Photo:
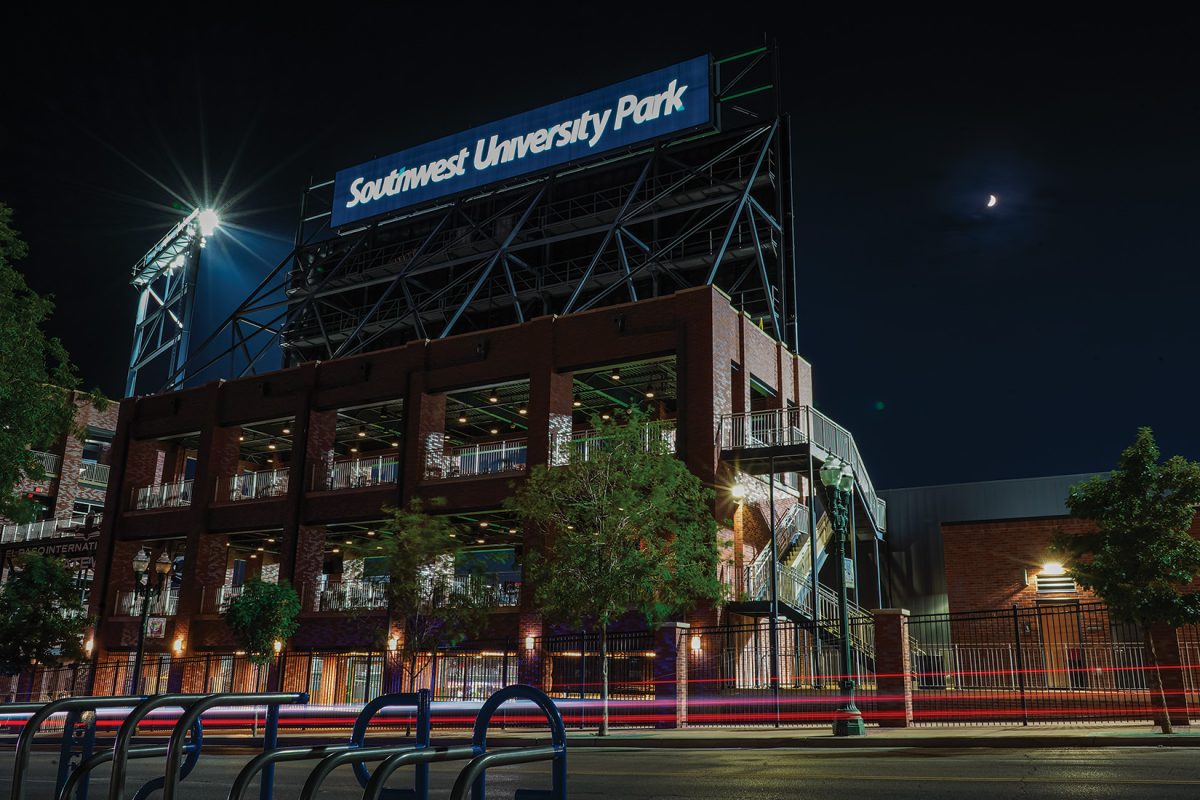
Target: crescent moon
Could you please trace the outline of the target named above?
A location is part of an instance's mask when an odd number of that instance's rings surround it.
[[[994,194],[990,194],[987,203],[987,207],[990,208],[994,207],[997,203],[997,198]]]

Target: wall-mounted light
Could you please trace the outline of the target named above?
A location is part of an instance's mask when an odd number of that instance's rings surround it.
[[[84,643],[84,650],[86,654],[90,657],[92,655],[94,648],[94,637],[89,637]]]
[[[184,639],[180,636],[175,639],[173,643],[172,649],[175,655],[181,655],[183,651],[184,647]]]
[[[283,646],[283,642],[279,640],[275,640],[273,644],[274,653],[278,654],[282,652]]]
[[[690,640],[690,645],[691,651],[696,653],[700,652],[702,648],[702,643],[700,635],[693,635]]]
[[[535,645],[535,637],[531,636],[525,636],[525,650],[533,650]]]
[[[1054,576],[1060,576],[1065,574],[1065,570],[1063,565],[1061,562],[1049,561],[1044,564],[1041,571],[1041,575]]]
[[[393,635],[389,637],[388,642],[388,650],[391,652],[396,652],[398,649],[399,641],[398,637]]]
[[[739,502],[744,499],[747,493],[746,486],[740,482],[733,484],[730,489],[730,493],[731,497]]]

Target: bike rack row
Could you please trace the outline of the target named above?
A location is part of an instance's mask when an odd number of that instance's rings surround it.
[[[65,713],[55,793],[56,800],[87,800],[90,776],[95,767],[111,762],[108,798],[124,800],[129,760],[166,756],[164,775],[144,782],[136,791],[132,800],[143,800],[161,789],[163,800],[176,800],[179,783],[193,771],[203,751],[203,712],[216,707],[267,706],[262,752],[249,761],[233,781],[227,800],[242,800],[254,778],[261,774],[259,799],[274,800],[274,767],[281,762],[317,761],[299,795],[299,800],[313,800],[324,782],[339,766],[350,764],[363,791],[363,800],[428,800],[430,763],[466,760],[452,790],[450,800],[486,800],[487,770],[511,764],[551,761],[551,790],[517,789],[516,800],[567,800],[566,736],[561,714],[552,700],[539,690],[526,685],[513,685],[495,692],[482,707],[474,723],[471,745],[436,747],[431,743],[431,703],[429,690],[382,695],[364,706],[356,719],[348,743],[299,747],[278,747],[279,706],[308,703],[307,693],[166,694],[149,697],[74,697],[43,704],[0,704],[0,714],[32,713],[17,738],[11,800],[27,800],[26,785],[34,738],[42,724],[55,714]],[[493,715],[507,700],[531,701],[545,715],[551,731],[551,745],[487,750],[487,732]],[[370,722],[383,708],[411,707],[416,709],[415,742],[410,745],[367,747],[366,734]],[[166,707],[183,708],[165,745],[132,745],[137,726],[154,710]],[[94,754],[97,710],[132,707],[119,728],[111,750]],[[388,788],[384,785],[398,769],[414,767],[412,788]],[[78,737],[81,763],[70,768]],[[372,773],[365,764],[380,764]]]

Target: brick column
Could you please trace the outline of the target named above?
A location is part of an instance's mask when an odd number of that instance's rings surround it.
[[[1150,626],[1149,635],[1153,641],[1154,649],[1168,706],[1170,720],[1173,726],[1189,726],[1189,717],[1183,663],[1180,650],[1177,630],[1171,626],[1160,624]],[[1156,724],[1161,724],[1161,698],[1156,690],[1153,675],[1147,673],[1147,684],[1150,689],[1152,707]]]
[[[538,363],[537,369],[530,374],[529,391],[530,395],[528,414],[528,466],[551,463],[553,455],[552,451],[556,438],[565,437],[569,440],[573,426],[573,373],[555,373],[552,363]]]
[[[423,381],[419,375],[414,375],[406,411],[405,429],[407,443],[404,456],[402,501],[406,503],[416,495],[418,485],[425,477],[427,466],[441,464],[445,453],[445,427],[446,399],[444,395],[425,393]]]
[[[281,542],[280,563],[280,572],[281,580],[288,579],[300,598],[303,612],[313,610],[316,595],[318,579],[322,572],[324,561],[326,532],[324,526],[299,526],[295,537],[287,537]]]
[[[540,689],[544,688],[543,659],[543,645],[544,627],[541,615],[531,611],[524,611],[519,614],[518,629],[518,639],[517,682],[535,687]],[[532,639],[533,648],[528,647],[528,638]]]
[[[313,410],[308,415],[305,446],[305,458],[295,460],[289,479],[289,497],[293,490],[293,483],[300,484],[294,490],[299,494],[308,489],[321,490],[327,488],[328,472],[334,458],[334,451],[337,414],[336,410],[319,411]],[[303,474],[295,474],[299,469]]]
[[[904,609],[877,609],[872,612],[874,620],[875,664],[877,679],[877,703],[880,714],[878,721],[882,727],[910,727],[913,723],[912,682],[911,658],[908,634],[908,624],[909,612]]]
[[[663,717],[654,723],[656,728],[686,728],[687,715],[689,640],[690,624],[682,622],[669,622],[659,626],[655,636],[655,655],[653,669],[656,713]]]

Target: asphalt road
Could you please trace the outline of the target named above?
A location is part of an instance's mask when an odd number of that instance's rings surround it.
[[[569,797],[614,800],[645,798],[788,800],[853,795],[888,800],[1058,798],[1086,800],[1108,798],[1200,798],[1200,753],[1191,748],[1124,748],[1060,750],[916,749],[916,748],[856,750],[690,750],[580,749],[569,754]],[[200,766],[182,785],[182,800],[223,800],[234,775],[249,757],[206,754]],[[510,798],[515,787],[549,787],[547,764],[531,764],[495,771],[489,782],[489,797]],[[53,754],[39,753],[28,797],[43,800],[52,796]],[[308,771],[303,765],[285,765],[278,771],[276,799],[296,798]],[[361,794],[348,767],[328,781],[320,798],[357,798]],[[434,765],[431,798],[446,798],[458,772],[454,765]],[[145,761],[132,765],[127,792],[151,775],[159,762]],[[0,753],[0,797],[7,797],[11,779],[12,753]],[[107,769],[94,782],[90,800],[105,798]]]

